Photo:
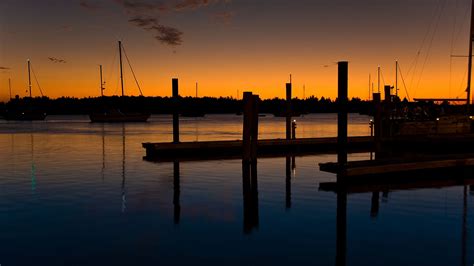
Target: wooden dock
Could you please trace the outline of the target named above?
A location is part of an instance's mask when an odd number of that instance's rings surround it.
[[[144,143],[142,144],[146,151],[145,159],[152,161],[172,161],[178,159],[182,161],[191,160],[225,159],[242,158],[243,148],[243,143],[240,139],[233,141],[214,141],[192,142],[168,143]],[[257,153],[259,157],[277,157],[289,155],[302,155],[328,153],[333,153],[337,152],[337,138],[333,137],[327,138],[307,138],[287,140],[285,139],[276,139],[258,140],[257,147]],[[372,150],[374,145],[373,137],[367,136],[360,137],[348,137],[348,148],[349,152],[368,152]]]

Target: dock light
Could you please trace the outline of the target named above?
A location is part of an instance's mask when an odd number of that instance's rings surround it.
[[[473,120],[473,116],[469,116],[469,119],[472,120]]]
[[[436,121],[439,121],[440,119],[441,118],[436,118]]]

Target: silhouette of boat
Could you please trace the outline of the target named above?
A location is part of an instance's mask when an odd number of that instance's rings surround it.
[[[32,110],[18,111],[12,111],[8,110],[4,113],[3,117],[4,115],[5,120],[16,121],[38,121],[45,120],[45,119],[47,115],[46,113]]]
[[[462,99],[413,99],[420,104],[413,110],[408,112],[401,110],[397,113],[402,113],[402,115],[392,114],[389,119],[390,123],[390,129],[392,134],[401,136],[408,135],[421,135],[444,134],[461,134],[472,133],[474,130],[474,121],[471,115],[471,89],[472,67],[473,46],[474,36],[474,0],[471,12],[471,29],[469,35],[467,81],[466,98]],[[446,103],[451,102],[466,102],[466,113],[461,113],[445,114],[442,106],[439,113],[433,104],[429,105],[423,103],[433,103],[440,102]],[[398,80],[398,61],[396,65],[397,71],[396,80]]]
[[[38,121],[45,120],[47,114],[39,109],[35,109],[32,105],[31,101],[26,108],[21,106],[13,107],[11,109],[7,109],[3,115],[5,120],[14,121]],[[31,72],[31,63],[28,59],[28,73],[29,99],[32,100],[32,93]],[[17,95],[17,102],[19,100]]]
[[[96,123],[114,123],[137,122],[147,122],[151,114],[143,112],[127,112],[123,111],[118,108],[111,108],[113,109],[108,109],[101,112],[93,113],[89,115],[91,122]],[[122,50],[122,45],[121,41],[118,42],[120,65],[120,77],[122,93],[121,98],[125,99],[123,76]],[[100,89],[102,98],[104,97],[103,93],[104,87],[104,83],[102,80],[102,66],[100,66],[100,79],[101,84]],[[135,77],[134,74],[135,81],[137,81]]]
[[[118,109],[112,109],[101,113],[94,113],[89,116],[92,122],[103,123],[114,123],[135,122],[147,122],[150,116],[150,114],[140,113],[123,113]]]

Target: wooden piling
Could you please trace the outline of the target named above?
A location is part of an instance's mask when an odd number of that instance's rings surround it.
[[[178,143],[180,142],[179,137],[179,89],[178,80],[179,79],[176,78],[172,79],[172,88],[173,108],[173,143]]]
[[[347,163],[347,158],[348,118],[348,62],[343,61],[338,63],[338,164],[343,168]]]
[[[259,100],[260,100],[258,95],[252,95],[251,102],[252,100],[251,122],[251,153],[250,155],[252,163],[256,163],[257,161],[257,153],[259,125],[259,110],[258,106],[259,104]]]
[[[243,162],[248,163],[251,161],[252,149],[251,142],[252,136],[251,138],[252,132],[252,113],[253,97],[252,92],[243,92],[243,105],[244,103],[243,110],[243,139],[242,143],[243,147]]]
[[[384,88],[384,102],[386,103],[390,103],[391,101],[391,86],[387,85]]]
[[[375,147],[376,159],[378,155],[380,155],[381,150],[382,128],[382,114],[381,101],[381,97],[380,93],[374,93],[373,96],[373,101],[375,110],[374,117],[374,133]]]
[[[291,127],[292,109],[291,101],[292,97],[292,83],[286,83],[286,139],[289,140],[291,139]]]
[[[292,140],[296,140],[296,127],[297,129],[296,121],[292,121],[292,131],[291,136],[292,134]]]

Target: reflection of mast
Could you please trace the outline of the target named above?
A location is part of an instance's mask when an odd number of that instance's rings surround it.
[[[36,169],[34,159],[34,136],[35,135],[31,134],[31,165],[32,163],[31,170],[31,190],[34,191],[36,190]]]
[[[125,171],[126,173],[125,166],[125,159],[126,161],[125,154],[125,146],[126,142],[125,135],[125,124],[122,124],[122,212],[125,212],[126,208],[126,199],[125,180],[126,182],[125,175]]]
[[[102,180],[104,180],[105,172],[105,140],[105,126],[106,125],[102,124],[102,171],[101,169]]]
[[[467,209],[468,211],[467,202],[467,186],[464,186],[463,195],[463,208],[462,227],[462,265],[467,265],[467,237],[468,233],[467,220]]]

